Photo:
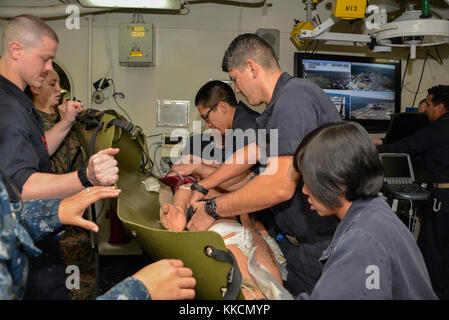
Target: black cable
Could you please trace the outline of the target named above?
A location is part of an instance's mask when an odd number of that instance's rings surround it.
[[[93,250],[94,254],[94,259],[95,279],[94,286],[95,296],[98,296],[99,290],[100,272],[99,249],[99,244],[98,233],[93,233],[94,246]],[[98,132],[102,130],[104,126],[104,122],[101,123],[95,130],[93,134],[89,150],[89,154],[88,158],[90,159],[94,152],[95,142]],[[90,206],[91,210],[91,216],[92,222],[96,224],[97,222],[95,203]]]
[[[118,107],[125,113],[127,117],[130,122],[133,122],[131,118],[127,112],[120,106],[115,97],[114,95],[113,97],[115,102]]]
[[[313,44],[313,39],[306,48],[304,52],[306,55],[308,50]]]
[[[441,60],[436,58],[436,57],[431,54],[428,55],[440,64],[442,64],[442,61]]]
[[[70,158],[70,152],[69,137],[71,133],[71,129],[68,134],[66,136],[63,141],[64,141],[66,154],[66,165],[67,165],[65,174],[66,173],[72,172],[72,168]]]
[[[440,62],[440,64],[443,64],[444,62],[441,57],[437,46],[435,44],[434,48],[436,52]]]
[[[316,44],[314,48],[311,53],[312,54],[316,53],[317,51],[317,50],[320,40],[318,40],[317,39]]]
[[[100,211],[97,216],[96,219],[99,219],[103,213],[103,211],[105,207],[105,205],[104,205],[106,201],[108,201],[107,199],[103,199],[102,204]]]
[[[113,79],[107,79],[112,82],[113,88],[113,98],[117,106],[125,113],[127,117],[130,122],[133,122],[131,118],[124,108],[123,109],[117,101],[116,96],[115,98],[116,91],[115,84]]]
[[[430,58],[431,57],[441,65],[444,63],[439,53],[438,49],[436,45],[433,46],[438,57],[437,59],[434,55],[433,55],[429,53]]]
[[[410,58],[410,54],[409,52],[407,59],[406,65],[404,73],[401,84],[401,88],[400,93],[402,93],[403,87],[404,86],[404,82],[405,78],[409,63]]]
[[[156,134],[147,136],[145,137],[147,138],[158,136],[161,136],[162,134],[163,133],[158,133],[160,134]]]
[[[420,78],[418,85],[412,105],[412,109],[410,110],[412,110],[416,107],[414,107],[416,99],[420,86],[424,72],[425,67],[427,58],[428,58],[429,54],[429,48],[426,53],[426,55],[424,61],[422,70]]]

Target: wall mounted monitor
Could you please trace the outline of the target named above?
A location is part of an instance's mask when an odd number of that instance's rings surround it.
[[[358,122],[370,133],[385,132],[393,114],[400,112],[401,70],[401,59],[387,59],[342,55],[313,54],[296,52],[294,56],[294,76],[308,79],[314,82],[326,92],[344,120],[350,120]]]

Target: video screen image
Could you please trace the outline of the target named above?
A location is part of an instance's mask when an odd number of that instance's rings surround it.
[[[303,59],[304,78],[310,80],[318,85],[326,92],[334,104],[337,110],[343,119],[389,120],[394,113],[395,109],[395,66],[390,64],[368,63],[323,60]]]

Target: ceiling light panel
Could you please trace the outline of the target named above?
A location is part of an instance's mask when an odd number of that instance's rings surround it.
[[[85,7],[94,7],[117,8],[130,8],[153,9],[158,9],[179,10],[181,7],[181,2],[178,0],[79,0],[80,4]]]

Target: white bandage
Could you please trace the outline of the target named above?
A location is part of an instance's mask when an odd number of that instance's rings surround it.
[[[240,250],[247,258],[249,254],[253,245],[253,238],[251,233],[249,230],[238,223],[234,222],[221,222],[223,223],[218,223],[211,227],[208,231],[214,231],[221,235],[224,239],[225,245],[236,244]],[[234,236],[225,239],[225,237],[232,233],[235,233]]]
[[[191,190],[191,185],[193,184],[182,184],[184,185],[180,185],[179,188],[180,189],[187,190]]]
[[[145,185],[145,189],[149,192],[159,192],[161,188],[158,179],[157,179],[153,177],[150,177],[141,182]]]

